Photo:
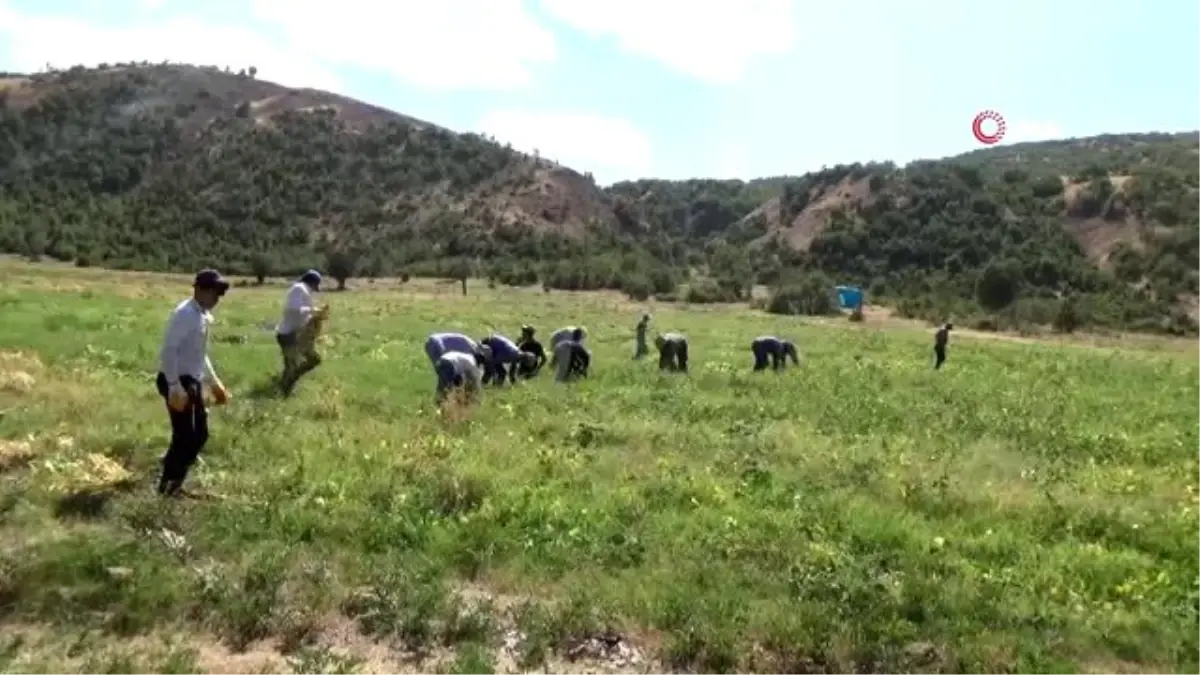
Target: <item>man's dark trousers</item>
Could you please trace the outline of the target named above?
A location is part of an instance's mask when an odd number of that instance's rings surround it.
[[[179,493],[188,473],[208,439],[207,411],[203,400],[200,382],[190,376],[181,376],[180,383],[189,396],[189,405],[183,412],[172,410],[168,400],[168,384],[165,375],[159,372],[156,382],[157,390],[167,404],[172,431],[170,444],[162,459],[162,474],[158,488],[159,493],[174,495]]]
[[[280,381],[281,387],[285,394],[290,394],[299,379],[316,368],[321,363],[321,359],[315,350],[315,344],[300,345],[298,331],[287,334],[276,334],[276,339],[282,353],[284,365]]]
[[[946,345],[935,345],[934,349],[935,355],[935,369],[940,369],[946,359]]]
[[[767,347],[755,343],[752,348],[755,361],[754,366],[754,371],[760,371],[766,369],[769,364],[769,360],[776,355],[769,351]],[[775,367],[778,368],[778,359],[775,357]]]

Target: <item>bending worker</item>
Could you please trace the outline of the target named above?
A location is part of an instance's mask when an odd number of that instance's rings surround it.
[[[769,359],[774,370],[781,370],[785,368],[787,359],[791,359],[795,365],[799,365],[797,350],[793,342],[772,336],[762,336],[753,341],[751,348],[755,360],[754,371],[762,371],[767,367]]]
[[[480,340],[480,345],[488,347],[491,353],[491,357],[486,364],[486,369],[483,376],[483,384],[488,384],[493,381],[498,385],[502,385],[507,377],[512,383],[516,382],[519,367],[524,354],[514,342],[502,335],[494,333]]]
[[[686,373],[688,361],[688,343],[686,337],[678,333],[667,333],[656,336],[655,344],[659,352],[659,369]]]
[[[458,352],[473,355],[480,355],[480,345],[469,337],[460,333],[445,332],[431,334],[425,344],[425,352],[431,363],[435,366],[442,355],[451,352]]]
[[[550,362],[551,368],[556,365],[558,357],[558,351],[557,346],[565,341],[575,342],[582,345],[587,335],[585,327],[568,326],[557,330],[550,336],[551,351],[552,353]]]
[[[570,339],[560,340],[554,348],[552,363],[556,363],[556,382],[567,382],[588,376],[591,358],[589,351],[578,341]]]
[[[463,391],[468,401],[477,401],[481,393],[482,371],[480,366],[481,358],[478,353],[472,354],[456,351],[450,351],[441,355],[434,363],[434,368],[437,375],[437,386],[434,399],[439,403],[443,402],[452,391]]]

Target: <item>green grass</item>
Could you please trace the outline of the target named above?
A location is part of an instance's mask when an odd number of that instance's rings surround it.
[[[821,325],[744,311],[651,306],[655,328],[681,330],[691,338],[692,375],[661,376],[651,362],[631,362],[633,328],[641,309],[614,296],[483,289],[463,298],[454,284],[369,285],[325,296],[333,307],[324,364],[286,401],[267,394],[279,355],[263,323],[276,320],[284,287],[235,288],[218,309],[211,354],[235,400],[212,413],[212,440],[189,482],[224,499],[164,503],[151,492],[168,425],[150,378],[165,317],[187,290],[182,278],[2,264],[0,279],[0,439],[33,452],[0,471],[0,671],[180,672],[229,666],[332,672],[413,667],[459,673],[530,668],[804,671],[1197,671],[1197,530],[1198,366],[1194,349],[1142,351],[952,338],[947,367],[933,372],[928,331]],[[432,330],[516,332],[525,321],[546,335],[563,324],[586,324],[594,354],[593,377],[574,386],[555,385],[548,376],[515,389],[492,390],[464,417],[439,417],[432,405],[434,379],[421,343]],[[796,337],[804,364],[783,374],[750,372],[749,340],[765,332]],[[82,457],[104,454],[132,471],[132,485],[81,491]],[[640,656],[625,662],[583,648],[608,632]],[[276,662],[245,660],[267,651]]]

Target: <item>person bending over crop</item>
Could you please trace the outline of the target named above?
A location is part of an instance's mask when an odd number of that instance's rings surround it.
[[[482,378],[481,359],[479,354],[472,354],[456,351],[449,351],[438,357],[434,364],[434,368],[437,375],[437,383],[435,398],[438,403],[444,402],[450,392],[459,390],[465,392],[471,401],[477,400],[481,392]]]
[[[443,354],[454,351],[469,354],[476,354],[480,352],[479,344],[469,337],[463,334],[446,332],[430,334],[425,344],[425,351],[431,363],[435,365]]]
[[[659,369],[686,373],[688,365],[688,343],[686,337],[678,333],[659,334],[654,341],[660,355],[659,362]]]
[[[550,337],[551,350],[560,342],[567,340],[571,340],[582,343],[585,339],[587,335],[586,329],[582,327],[570,326],[556,330]]]
[[[586,328],[580,327],[570,326],[559,329],[552,334],[550,339],[551,347],[551,353],[550,366],[553,367],[557,364],[557,357],[558,353],[557,346],[565,341],[578,342],[581,346],[587,336]]]
[[[773,369],[778,371],[785,368],[789,357],[795,365],[799,365],[798,354],[794,343],[788,340],[782,340],[774,336],[761,336],[753,341],[751,348],[755,361],[753,370],[758,371],[766,369],[769,361]]]
[[[552,363],[556,363],[556,382],[567,382],[587,377],[590,366],[591,356],[589,352],[580,342],[568,339],[560,341],[554,348]]]
[[[483,376],[483,383],[488,384],[493,381],[498,385],[502,385],[507,377],[514,384],[517,380],[517,376],[523,353],[515,343],[503,335],[497,334],[492,334],[480,340],[480,345],[488,347],[491,353],[491,358],[487,364],[487,368]]]

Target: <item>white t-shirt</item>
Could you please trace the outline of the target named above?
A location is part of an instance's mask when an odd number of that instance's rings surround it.
[[[289,289],[286,296],[281,320],[276,329],[277,334],[288,335],[293,333],[305,325],[315,309],[316,294],[303,282],[296,282]]]

